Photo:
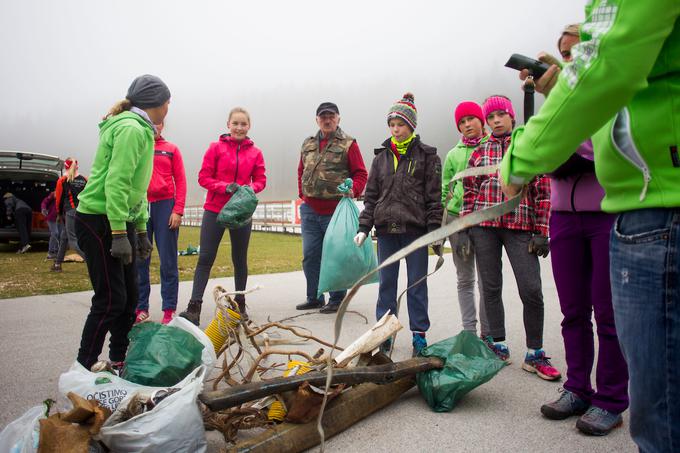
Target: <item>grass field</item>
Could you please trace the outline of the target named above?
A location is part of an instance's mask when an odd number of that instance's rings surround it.
[[[36,243],[28,254],[18,255],[13,252],[19,247],[15,244],[0,244],[0,299],[36,295],[54,294],[92,289],[85,263],[64,263],[62,273],[49,272],[52,261],[45,261],[47,250],[47,243]],[[302,252],[301,237],[287,234],[252,232],[249,248],[249,274],[260,274],[301,270]],[[217,258],[211,272],[211,278],[233,276],[229,235],[225,234],[220,245]],[[186,249],[189,244],[195,246],[199,244],[199,227],[181,227],[179,239],[179,250]],[[178,257],[180,280],[192,280],[198,255]],[[150,274],[152,283],[159,283],[160,275],[158,254],[155,249],[152,257]]]

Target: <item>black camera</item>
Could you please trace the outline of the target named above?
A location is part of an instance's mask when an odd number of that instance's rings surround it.
[[[533,78],[538,79],[549,69],[550,65],[535,59],[518,54],[513,54],[505,64],[505,66],[519,71],[527,69]]]

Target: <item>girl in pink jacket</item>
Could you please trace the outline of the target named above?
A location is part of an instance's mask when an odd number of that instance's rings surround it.
[[[202,299],[224,230],[216,221],[218,213],[240,186],[249,185],[255,193],[261,192],[266,185],[265,165],[262,152],[247,135],[250,128],[250,117],[245,109],[236,107],[230,111],[227,124],[230,133],[221,135],[219,141],[211,143],[204,157],[198,180],[200,185],[208,190],[200,232],[200,250],[198,262],[194,276],[192,293],[187,310],[179,314],[199,326]],[[244,227],[229,230],[232,260],[234,268],[235,287],[236,291],[245,290],[248,276],[247,263],[247,251],[252,226],[250,223]],[[241,312],[245,317],[245,296],[239,295],[235,297]]]

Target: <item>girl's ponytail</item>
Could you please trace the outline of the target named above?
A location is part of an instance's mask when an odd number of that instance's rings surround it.
[[[109,111],[103,118],[103,121],[111,117],[119,114],[125,111],[129,111],[132,106],[131,100],[125,99],[120,101],[113,105]]]

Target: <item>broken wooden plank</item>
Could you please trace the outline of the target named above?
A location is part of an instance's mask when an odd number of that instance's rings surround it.
[[[361,384],[346,392],[330,403],[324,414],[322,425],[327,439],[343,431],[364,418],[390,404],[415,385],[415,376],[410,376],[382,385],[371,383]],[[316,420],[305,424],[298,424],[284,423],[266,430],[262,434],[246,440],[226,449],[231,453],[291,453],[304,451],[319,444],[320,438],[317,429]]]

